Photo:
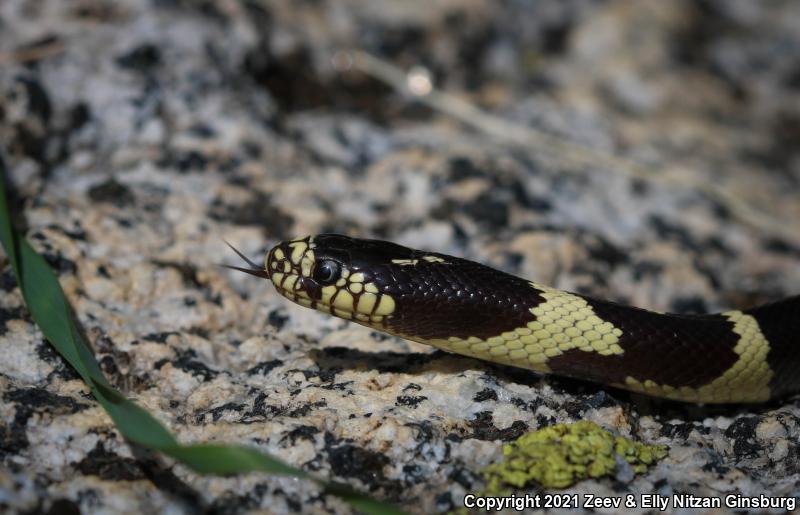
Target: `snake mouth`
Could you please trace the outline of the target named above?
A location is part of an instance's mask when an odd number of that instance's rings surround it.
[[[303,268],[310,270],[310,264],[313,264],[313,250],[310,257],[305,256],[310,250],[306,239],[301,239],[280,243],[271,249],[265,259],[265,270],[268,277],[280,294],[297,303],[302,298],[312,300],[305,290],[303,274]]]
[[[305,307],[328,312],[324,305],[310,296],[306,289],[306,282],[303,277],[297,274],[283,274],[273,273],[270,278],[278,293],[290,300]]]
[[[321,287],[312,280],[293,274],[289,274],[277,281],[273,278],[273,282],[279,294],[299,305],[372,327],[383,327],[387,317],[374,312],[380,304],[381,295],[369,294],[364,297],[369,302],[369,306],[352,295],[346,287],[327,286]],[[363,310],[369,309],[369,311],[359,311],[359,307]],[[383,301],[386,306],[388,301]]]
[[[281,242],[270,250],[265,259],[265,266],[268,277],[281,295],[294,302],[303,306],[325,312],[329,312],[321,294],[320,288],[310,277],[314,267],[315,259],[313,237],[304,237],[293,240]]]

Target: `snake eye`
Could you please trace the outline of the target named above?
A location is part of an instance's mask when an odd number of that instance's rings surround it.
[[[331,260],[324,260],[317,263],[313,272],[313,278],[317,283],[325,285],[326,284],[331,284],[339,279],[341,272],[341,268],[338,262]]]

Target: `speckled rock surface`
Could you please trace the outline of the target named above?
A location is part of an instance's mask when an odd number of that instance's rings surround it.
[[[438,352],[290,305],[261,281],[214,266],[236,260],[223,238],[255,258],[280,238],[326,231],[369,236],[468,257],[553,286],[663,310],[694,312],[746,307],[800,291],[800,240],[771,233],[733,217],[728,206],[694,189],[620,174],[614,167],[575,163],[536,144],[512,145],[466,127],[359,72],[335,69],[336,50],[358,47],[404,67],[424,65],[440,86],[508,121],[557,135],[588,149],[647,163],[652,169],[720,186],[741,201],[790,226],[800,219],[800,6],[792,1],[627,2],[545,1],[530,4],[459,0],[437,2],[121,1],[6,0],[0,3],[0,142],[25,234],[55,268],[105,372],[116,386],[156,415],[183,440],[248,443],[323,477],[337,478],[419,514],[458,508],[465,494],[483,488],[478,470],[499,458],[503,442],[549,424],[587,419],[640,441],[669,445],[669,456],[644,475],[582,482],[566,492],[614,495],[657,493],[800,495],[800,401],[790,398],[764,406],[716,408],[667,404],[586,383],[557,379]],[[3,261],[0,300],[0,508],[18,512],[269,512],[348,513],[350,508],[306,482],[255,474],[229,478],[205,477],[124,443],[76,375],[43,339],[26,312],[7,262]]]

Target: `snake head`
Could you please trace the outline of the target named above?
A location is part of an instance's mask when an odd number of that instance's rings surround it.
[[[395,301],[392,295],[394,281],[382,265],[383,259],[402,257],[412,250],[396,246],[400,251],[387,253],[387,243],[371,243],[372,240],[358,240],[336,234],[322,234],[281,242],[270,250],[265,261],[266,274],[280,294],[298,304],[372,327],[383,328],[395,309]]]

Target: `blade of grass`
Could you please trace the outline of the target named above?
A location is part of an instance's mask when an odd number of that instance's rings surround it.
[[[325,492],[340,497],[356,509],[369,514],[400,514],[405,513],[391,505],[370,498],[353,490],[349,486],[325,482],[260,451],[241,445],[227,445],[211,443],[181,445],[168,429],[148,412],[128,399],[107,381],[77,326],[69,304],[55,274],[45,261],[12,226],[5,189],[5,178],[0,160],[0,238],[33,320],[40,328],[45,337],[78,373],[88,386],[94,396],[110,416],[120,433],[131,442],[168,455],[199,473],[225,475],[256,471],[286,475],[317,482],[324,488]]]

